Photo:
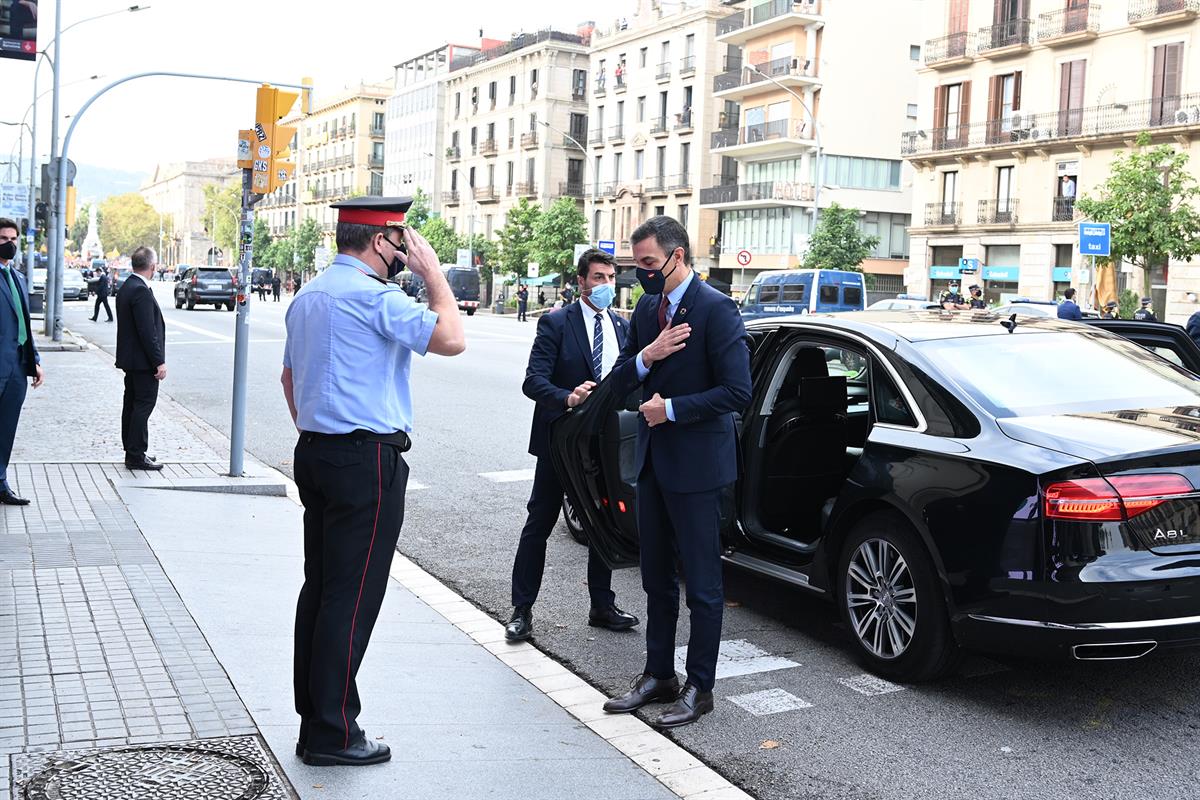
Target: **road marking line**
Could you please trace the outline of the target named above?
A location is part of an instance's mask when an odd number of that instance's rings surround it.
[[[774,688],[730,697],[728,700],[753,715],[759,717],[813,707],[812,704],[780,688]]]
[[[791,668],[800,667],[799,663],[780,657],[772,656],[753,644],[744,640],[728,640],[720,642],[716,668],[716,679],[740,676]],[[676,671],[686,676],[686,666],[687,646],[676,648],[674,660]]]
[[[164,319],[167,325],[177,327],[200,335],[207,336],[219,341],[228,342],[233,342],[234,338],[224,334],[216,333],[200,327],[181,322],[170,316],[164,315]]]
[[[906,687],[892,683],[869,673],[864,673],[847,678],[837,678],[838,683],[854,691],[866,696],[875,696],[895,692],[904,691]]]
[[[406,490],[420,490],[427,489],[428,486],[419,482],[410,480],[407,484]]]
[[[524,469],[520,470],[515,470],[481,473],[479,473],[479,476],[495,483],[506,483],[533,480],[535,472],[535,469]]]
[[[175,340],[170,341],[171,346],[188,345],[208,345],[225,344],[228,342],[223,342],[212,340],[185,340],[183,341]],[[266,343],[281,343],[286,342],[286,339],[252,339],[249,344]]]

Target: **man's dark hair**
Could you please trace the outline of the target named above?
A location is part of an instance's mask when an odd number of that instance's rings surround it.
[[[577,275],[580,279],[586,277],[589,271],[591,264],[598,262],[617,268],[617,263],[616,258],[605,251],[594,248],[592,248],[582,253],[577,263]]]
[[[0,216],[0,229],[10,228],[15,230],[20,234],[20,227],[14,220]]]
[[[362,252],[369,246],[371,241],[376,234],[382,234],[387,235],[392,228],[381,226],[339,222],[336,227],[335,237],[337,250],[341,252]]]
[[[1064,292],[1064,299],[1071,300],[1075,297],[1076,291],[1073,287],[1068,287]]]
[[[152,264],[155,259],[155,254],[152,248],[142,246],[135,249],[131,255],[131,266],[134,271],[141,272],[145,270]]]
[[[649,219],[636,228],[630,237],[630,245],[635,245],[649,238],[653,237],[664,253],[669,256],[676,248],[682,248],[684,252],[683,257],[684,264],[691,265],[690,245],[688,235],[685,228],[675,219],[665,215],[659,215]]]

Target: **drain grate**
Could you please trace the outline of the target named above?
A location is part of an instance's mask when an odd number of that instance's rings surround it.
[[[13,755],[15,796],[21,800],[230,800],[285,800],[292,797],[257,737],[243,736],[163,744],[124,746]]]

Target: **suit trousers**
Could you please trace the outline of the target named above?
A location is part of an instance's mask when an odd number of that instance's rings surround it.
[[[0,489],[8,489],[7,468],[10,459],[20,415],[28,388],[28,379],[21,366],[16,365],[8,376],[0,381]]]
[[[127,458],[137,459],[145,456],[148,446],[148,420],[155,407],[160,383],[152,371],[125,370],[124,395],[121,422],[121,432],[122,442]]]
[[[346,436],[331,437],[302,433],[294,451],[295,478],[304,508],[304,583],[298,598],[295,625],[294,674],[295,707],[301,718],[301,743],[314,752],[335,752],[362,740],[364,735],[356,720],[362,708],[355,680],[384,597],[392,558],[403,521],[408,469],[398,446]]]
[[[563,489],[553,468],[552,459],[548,456],[538,459],[535,471],[534,484],[527,506],[527,520],[520,537],[512,572],[512,602],[514,606],[533,604],[539,593],[544,571],[547,543],[559,516],[563,497]],[[589,547],[587,577],[592,608],[607,608],[615,603],[615,596],[611,588],[612,572],[595,551]]]
[[[113,317],[113,313],[108,300],[108,295],[101,296],[97,295],[95,302],[95,305],[92,320],[97,320],[99,312],[102,306],[106,310],[108,320],[112,321]]]
[[[687,680],[703,692],[711,691],[714,685],[724,606],[722,563],[720,557],[720,490],[691,493],[675,493],[664,490],[656,479],[649,452],[636,486],[642,581],[647,597],[647,656],[645,672],[662,680],[675,675],[674,655],[679,603],[679,589],[675,558],[680,560],[685,578],[686,601],[690,612],[690,632],[686,663]]]

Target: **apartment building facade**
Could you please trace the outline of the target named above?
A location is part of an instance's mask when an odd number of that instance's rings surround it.
[[[446,139],[443,152],[442,188],[438,207],[449,224],[460,234],[479,233],[490,237],[504,224],[509,210],[523,198],[543,207],[564,196],[583,202],[585,153],[569,140],[586,138],[588,57],[585,35],[546,30],[521,35],[501,44],[485,40],[483,50],[471,58],[472,63],[444,77]]]
[[[406,60],[394,66],[393,93],[386,99],[384,193],[389,196],[413,196],[420,187],[434,204],[441,195],[446,135],[445,116],[446,111],[444,78],[453,71],[468,66],[480,51],[480,46],[446,45]]]
[[[896,137],[916,116],[917,86],[913,60],[920,30],[921,0],[871,3],[868,20],[860,0],[745,0],[721,4],[736,9],[717,22],[714,35],[720,67],[711,84],[711,102],[718,104],[717,125],[708,142],[713,160],[699,199],[702,209],[719,211],[719,225],[709,251],[737,293],[744,290],[761,270],[791,268],[802,263],[812,231],[818,194],[822,209],[834,203],[860,210],[861,229],[881,240],[863,266],[878,292],[901,292],[908,251],[907,230],[911,220],[911,169],[903,163]],[[816,192],[818,161],[825,176]]]
[[[591,241],[613,241],[618,260],[632,264],[631,233],[645,218],[662,213],[678,219],[688,231],[696,266],[705,273],[719,266],[709,247],[717,232],[717,211],[698,207],[698,193],[719,159],[711,155],[706,143],[717,128],[721,106],[707,90],[718,68],[720,47],[715,40],[716,23],[729,12],[718,0],[692,0],[670,5],[641,0],[633,16],[593,31],[590,63],[591,85],[586,141],[589,153],[586,213]]]
[[[195,265],[214,263],[222,258],[228,263],[229,254],[220,253],[209,233],[213,221],[206,218],[205,187],[209,185],[223,186],[241,181],[241,173],[234,159],[217,158],[207,160],[160,164],[139,190],[142,197],[163,219],[164,238],[160,245],[159,261],[164,265],[173,267],[180,264]]]
[[[293,115],[283,123],[297,126],[297,135],[293,149],[296,166],[293,180],[263,199],[256,208],[267,221],[272,236],[283,236],[308,217],[319,223],[327,239],[331,241],[336,227],[336,213],[328,204],[353,196],[382,194],[385,164],[384,141],[386,102],[393,89],[386,84],[368,84],[364,83],[336,94],[326,102],[314,103],[311,113]]]
[[[1155,143],[1170,143],[1186,149],[1200,129],[1200,87],[1193,49],[1200,40],[1200,3],[1196,0],[973,0],[927,0],[920,86],[920,125],[903,136],[902,148],[915,169],[911,262],[906,277],[910,291],[937,294],[951,279],[981,285],[992,302],[1012,298],[1057,299],[1071,285],[1088,299],[1096,277],[1078,249],[1076,198],[1095,193],[1107,179],[1115,154],[1130,147],[1140,132],[1148,132]],[[1180,323],[1199,308],[1200,266],[1172,262],[1151,270],[1152,292],[1159,317]],[[1140,291],[1143,275],[1122,269],[1120,283]],[[1200,162],[1189,166],[1200,175]]]

